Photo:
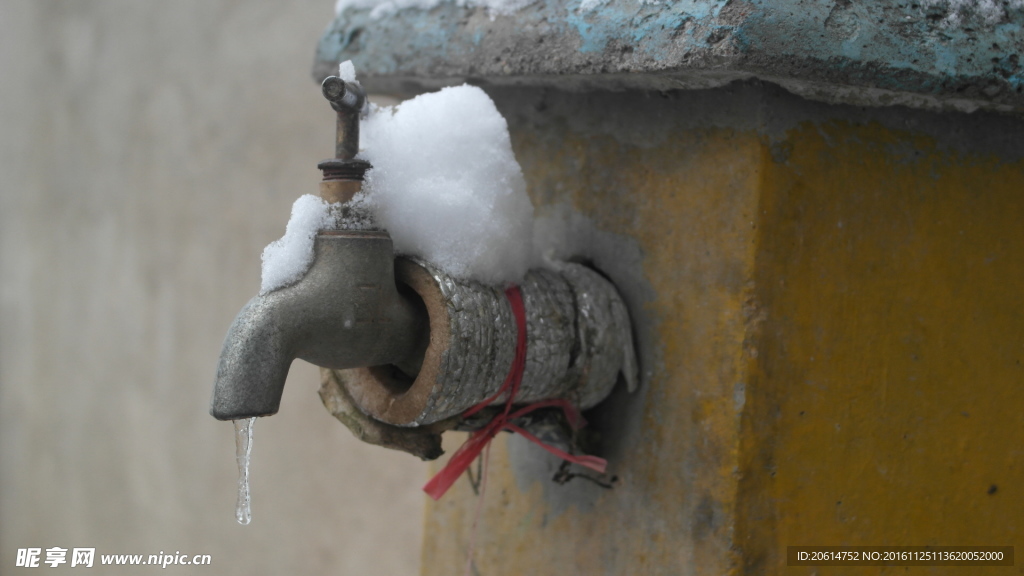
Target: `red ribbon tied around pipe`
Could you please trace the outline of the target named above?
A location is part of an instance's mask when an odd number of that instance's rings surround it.
[[[423,490],[435,500],[439,500],[480,454],[493,438],[503,429],[519,434],[558,457],[602,473],[606,471],[607,461],[599,457],[587,455],[573,455],[546,444],[523,428],[512,423],[516,419],[540,408],[557,407],[562,409],[573,429],[580,429],[585,423],[577,408],[563,398],[537,402],[512,412],[512,406],[521,384],[525,367],[527,343],[526,314],[521,292],[518,286],[512,286],[505,291],[513,313],[517,327],[515,356],[509,372],[501,387],[491,396],[465,411],[462,416],[468,417],[480,411],[505,393],[509,392],[503,411],[493,418],[487,425],[471,434],[469,438],[453,455],[445,466],[423,486]]]

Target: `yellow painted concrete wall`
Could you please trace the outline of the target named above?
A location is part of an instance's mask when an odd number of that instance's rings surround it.
[[[765,311],[742,430],[743,469],[737,534],[743,547],[757,552],[743,558],[748,573],[783,573],[786,545],[815,544],[886,545],[1019,545],[1024,527],[1024,300],[1024,162],[940,149],[934,139],[871,124],[856,126],[844,121],[797,126],[786,135],[792,147],[785,162],[764,161],[761,200],[762,213],[757,262],[757,296]],[[791,568],[793,574],[855,573],[853,568]],[[913,158],[894,157],[893,148],[907,144],[916,152]]]
[[[568,202],[606,236],[588,255],[623,287],[636,320],[646,383],[632,398],[619,390],[595,420],[608,438],[604,452],[621,482],[610,491],[584,484],[555,486],[542,474],[524,472],[532,450],[514,439],[495,441],[479,525],[472,529],[478,499],[463,480],[440,503],[428,505],[422,574],[436,576],[461,573],[473,539],[475,574],[792,574],[897,573],[879,568],[785,568],[786,545],[1020,545],[1024,385],[1024,258],[1024,166],[1012,145],[983,133],[994,126],[1015,135],[1024,131],[1011,119],[931,117],[908,111],[866,111],[809,104],[760,85],[686,95],[565,94],[524,90],[493,91],[512,128],[514,145],[539,210]],[[637,244],[641,264],[632,278],[614,245]],[[908,573],[968,573],[965,568],[923,568]],[[985,573],[1018,573],[1013,567]]]

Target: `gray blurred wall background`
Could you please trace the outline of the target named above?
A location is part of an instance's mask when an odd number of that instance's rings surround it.
[[[415,574],[418,568],[425,466],[412,457],[359,443],[319,404],[317,370],[297,360],[278,416],[257,421],[253,458],[253,524],[242,528],[234,520],[236,474],[232,426],[207,416],[207,402],[222,339],[235,313],[258,289],[262,247],[282,234],[294,198],[317,190],[316,162],[332,154],[334,120],[309,73],[316,41],[333,14],[333,0],[280,1],[176,0],[172,2],[3,0],[0,11],[0,574],[16,573],[15,552],[24,547],[97,547],[97,554],[212,554],[213,567],[167,567],[175,574]],[[90,574],[145,574],[158,568],[95,567]]]

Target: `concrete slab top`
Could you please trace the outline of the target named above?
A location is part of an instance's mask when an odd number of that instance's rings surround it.
[[[569,90],[633,88],[655,90],[705,88],[753,77],[779,84],[793,92],[813,99],[862,105],[905,105],[934,109],[1024,111],[1024,77],[1020,55],[1024,47],[1024,0],[709,0],[536,0],[514,10],[493,0],[349,0],[319,41],[313,73],[318,80],[333,72],[339,62],[351,58],[371,90],[406,93],[467,81],[498,84],[546,85]]]

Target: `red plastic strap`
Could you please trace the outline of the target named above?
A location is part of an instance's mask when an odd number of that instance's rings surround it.
[[[535,403],[511,413],[511,408],[520,387],[525,367],[527,341],[525,308],[519,288],[513,285],[506,292],[517,326],[517,337],[515,355],[509,374],[496,393],[464,412],[462,416],[467,417],[480,411],[505,393],[509,393],[502,413],[494,417],[487,425],[471,434],[469,439],[454,453],[444,468],[428,481],[423,490],[435,500],[439,500],[480,454],[493,438],[501,431],[506,429],[519,434],[553,454],[563,459],[603,473],[608,462],[601,458],[587,455],[575,456],[546,444],[536,437],[510,421],[538,409],[553,406],[562,408],[571,426],[576,430],[586,424],[576,407],[563,399],[548,400]]]

